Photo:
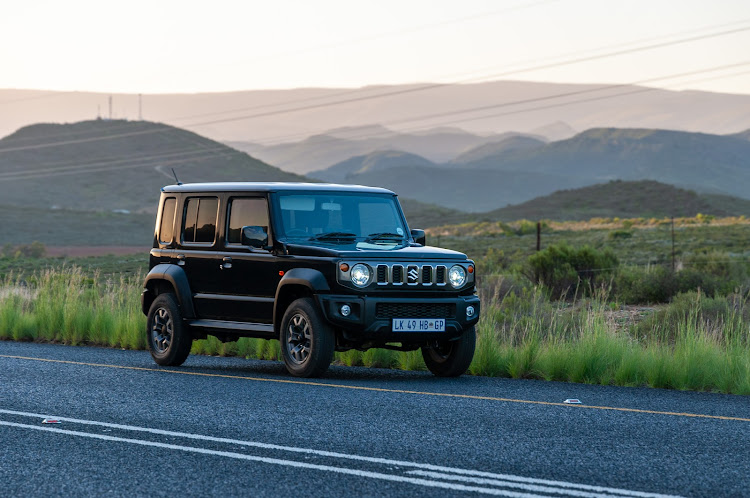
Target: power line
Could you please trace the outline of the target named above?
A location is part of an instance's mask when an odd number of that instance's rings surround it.
[[[561,98],[605,91],[653,82],[709,72],[713,72],[736,67],[747,66],[750,61],[744,61],[739,63],[723,65],[699,70],[646,79],[623,84],[608,85],[551,95],[475,107],[405,118],[398,120],[383,123],[384,126],[388,126],[432,119],[488,110],[551,100]],[[661,90],[657,88],[642,88],[634,91],[586,99],[581,99],[569,102],[560,103],[497,114],[497,113],[462,119],[457,119],[399,130],[399,132],[415,131],[436,126],[454,124],[467,121],[483,119],[568,105],[612,98],[643,92]],[[294,136],[288,135],[269,142],[263,142],[263,145],[270,145],[282,143],[286,140],[300,137],[300,135]],[[359,135],[349,136],[350,139],[361,139],[374,137],[371,133],[364,133]],[[334,136],[327,140],[321,140],[321,143],[337,141]]]
[[[577,58],[570,60],[544,64],[518,70],[507,71],[482,77],[482,79],[499,77],[585,62],[647,50],[716,37],[750,30],[750,25],[707,34],[692,36],[675,40],[656,43],[644,46],[618,50],[606,53]],[[187,127],[214,124],[225,122],[257,118],[326,107],[411,93],[424,91],[447,86],[453,83],[439,83],[392,91],[372,95],[349,98],[333,102],[300,106],[288,109],[277,110],[254,114],[186,124]],[[60,143],[52,145],[64,145],[68,143]],[[744,23],[749,21],[744,20],[737,23]],[[8,149],[0,149],[1,153]],[[105,140],[110,137],[101,137]],[[471,81],[467,80],[458,83]]]
[[[488,75],[480,79],[494,78],[556,67],[590,61],[669,46],[722,36],[750,30],[750,25],[711,33],[651,44],[644,46],[618,50],[613,52],[577,58],[570,60],[545,64],[527,68]],[[270,116],[321,108],[418,92],[448,86],[456,83],[438,83],[380,93],[375,95],[355,97],[331,102],[301,106],[288,109],[278,110],[254,114],[186,124],[186,127],[198,126]],[[24,150],[88,142],[157,132],[163,130],[143,130],[145,131],[132,132],[65,141],[21,147],[0,148],[0,153],[18,150]],[[743,20],[733,24],[748,22],[750,20]],[[467,80],[458,83],[471,81]]]
[[[135,159],[130,156],[122,159],[102,161],[86,165],[76,165],[65,168],[19,172],[0,173],[0,180],[18,180],[42,178],[46,177],[45,173],[49,172],[49,176],[56,176],[62,174],[97,172],[124,167],[122,163],[134,160],[138,162],[187,154],[184,158],[170,161],[169,164],[182,160],[190,159],[192,154],[201,159],[205,158],[202,151],[183,151],[172,154],[159,154]],[[495,114],[460,119],[440,124],[447,124],[472,120],[485,119],[489,117],[526,112],[531,112],[536,110],[608,99],[655,90],[655,88],[639,88],[633,91],[567,102],[553,104]],[[675,74],[657,78],[652,78],[647,81],[670,79],[708,72],[713,72],[750,64],[750,60],[738,63],[717,66],[700,70]],[[577,95],[627,86],[632,84],[620,84],[545,97],[501,104],[501,106],[506,106],[545,100],[563,96]],[[222,145],[213,149],[209,148],[206,152],[223,152],[229,156],[244,153]],[[190,143],[198,144],[198,142],[184,137]],[[459,114],[470,111],[463,110],[455,112]],[[46,164],[42,166],[51,166],[51,164]],[[415,118],[416,121],[424,118]],[[110,167],[117,164],[115,168]]]
[[[73,173],[87,173],[97,171],[104,171],[100,168],[105,167],[113,170],[128,167],[132,167],[137,163],[166,159],[170,159],[172,164],[174,159],[191,161],[198,157],[215,157],[215,152],[228,151],[232,154],[246,154],[242,152],[222,146],[214,149],[209,149],[197,151],[185,151],[173,153],[156,154],[148,156],[143,156],[134,158],[130,157],[126,157],[119,159],[104,160],[86,164],[79,164],[60,167],[50,168],[46,164],[44,169],[37,169],[29,171],[0,173],[0,180],[6,180],[4,181],[43,178],[60,174]],[[153,162],[141,166],[154,166]]]
[[[620,50],[603,54],[588,56],[561,62],[545,64],[523,69],[503,72],[486,76],[482,79],[494,78],[558,67],[628,54],[696,41],[737,33],[750,30],[750,26],[741,27],[703,35],[689,37],[671,41],[657,43],[641,47]],[[187,127],[202,126],[226,122],[243,120],[309,110],[388,97],[425,91],[450,85],[456,83],[438,83],[415,88],[410,88],[392,91],[370,96],[355,97],[334,102],[321,104],[314,104],[287,109],[214,120],[186,124]]]
[[[651,37],[580,52],[577,52],[549,58],[550,61],[562,58],[579,57],[583,54],[589,54],[599,52],[603,50],[618,49],[635,45],[673,38],[679,36],[704,32],[708,30],[740,25],[747,23],[750,19],[698,28],[655,37]],[[269,104],[263,104],[254,106],[200,114],[167,118],[171,122],[192,118],[226,114],[266,108],[271,108],[298,103],[321,100],[336,97],[368,92],[375,89],[366,87],[330,94],[291,100]],[[484,75],[468,77],[478,71],[472,73],[438,77],[434,79],[439,80],[450,77],[454,84],[476,82],[496,77],[496,73],[490,76]],[[538,61],[529,61],[525,62],[512,64],[538,64]],[[482,69],[481,71],[497,71],[496,67]],[[418,85],[423,89],[429,89],[433,85]],[[532,71],[533,67],[522,71]]]
[[[7,174],[7,176],[0,176],[0,181],[6,181],[27,180],[45,178],[75,174],[103,172],[107,171],[118,170],[125,168],[136,168],[151,167],[175,164],[182,164],[216,158],[216,151],[206,150],[208,151],[195,152],[185,157],[178,157],[163,161],[156,165],[152,163],[142,164],[138,164],[150,158],[142,158],[130,164],[127,163],[128,159],[98,163],[78,168],[74,168],[56,169],[49,172],[34,172],[11,174]],[[235,155],[248,155],[243,152],[230,149],[230,152],[225,153],[230,156]]]

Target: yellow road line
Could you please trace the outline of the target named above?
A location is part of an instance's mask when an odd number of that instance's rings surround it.
[[[247,380],[251,381],[303,385],[341,389],[417,395],[502,402],[554,406],[570,408],[603,410],[623,412],[698,418],[731,421],[750,422],[750,418],[733,417],[692,413],[660,411],[630,408],[588,405],[567,404],[563,403],[496,397],[461,394],[393,389],[326,383],[310,381],[283,379],[262,378],[236,375],[218,374],[159,368],[151,368],[61,360],[0,354],[0,358],[4,358],[33,361],[117,369],[209,377]]]

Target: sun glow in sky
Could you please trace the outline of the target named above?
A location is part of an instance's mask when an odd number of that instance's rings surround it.
[[[257,0],[237,1],[143,0],[113,1],[89,0],[29,0],[5,5],[0,16],[0,88],[12,88],[143,93],[209,92],[300,87],[357,87],[367,85],[424,82],[469,82],[505,79],[560,82],[621,83],[647,82],[650,86],[750,94],[750,3],[746,0],[506,0],[380,0],[372,3],[361,0]]]

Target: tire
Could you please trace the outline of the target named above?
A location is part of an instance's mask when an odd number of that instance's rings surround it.
[[[284,314],[281,325],[280,338],[282,357],[286,367],[290,374],[297,377],[316,377],[322,375],[328,368],[333,359],[335,344],[335,338],[331,327],[323,321],[315,303],[312,298],[301,298],[293,301]]]
[[[472,361],[475,352],[476,338],[475,327],[465,330],[463,334],[459,339],[452,341],[439,342],[434,346],[422,348],[422,353],[426,366],[435,376],[444,377],[458,377],[467,371]]]
[[[164,366],[180,366],[189,355],[192,344],[192,338],[188,326],[184,324],[180,308],[173,293],[163,293],[156,297],[149,310],[147,321],[147,342],[150,353],[157,364]]]

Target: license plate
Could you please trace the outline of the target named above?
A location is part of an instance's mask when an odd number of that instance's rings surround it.
[[[392,324],[392,332],[445,332],[445,319],[419,318],[394,318]]]

